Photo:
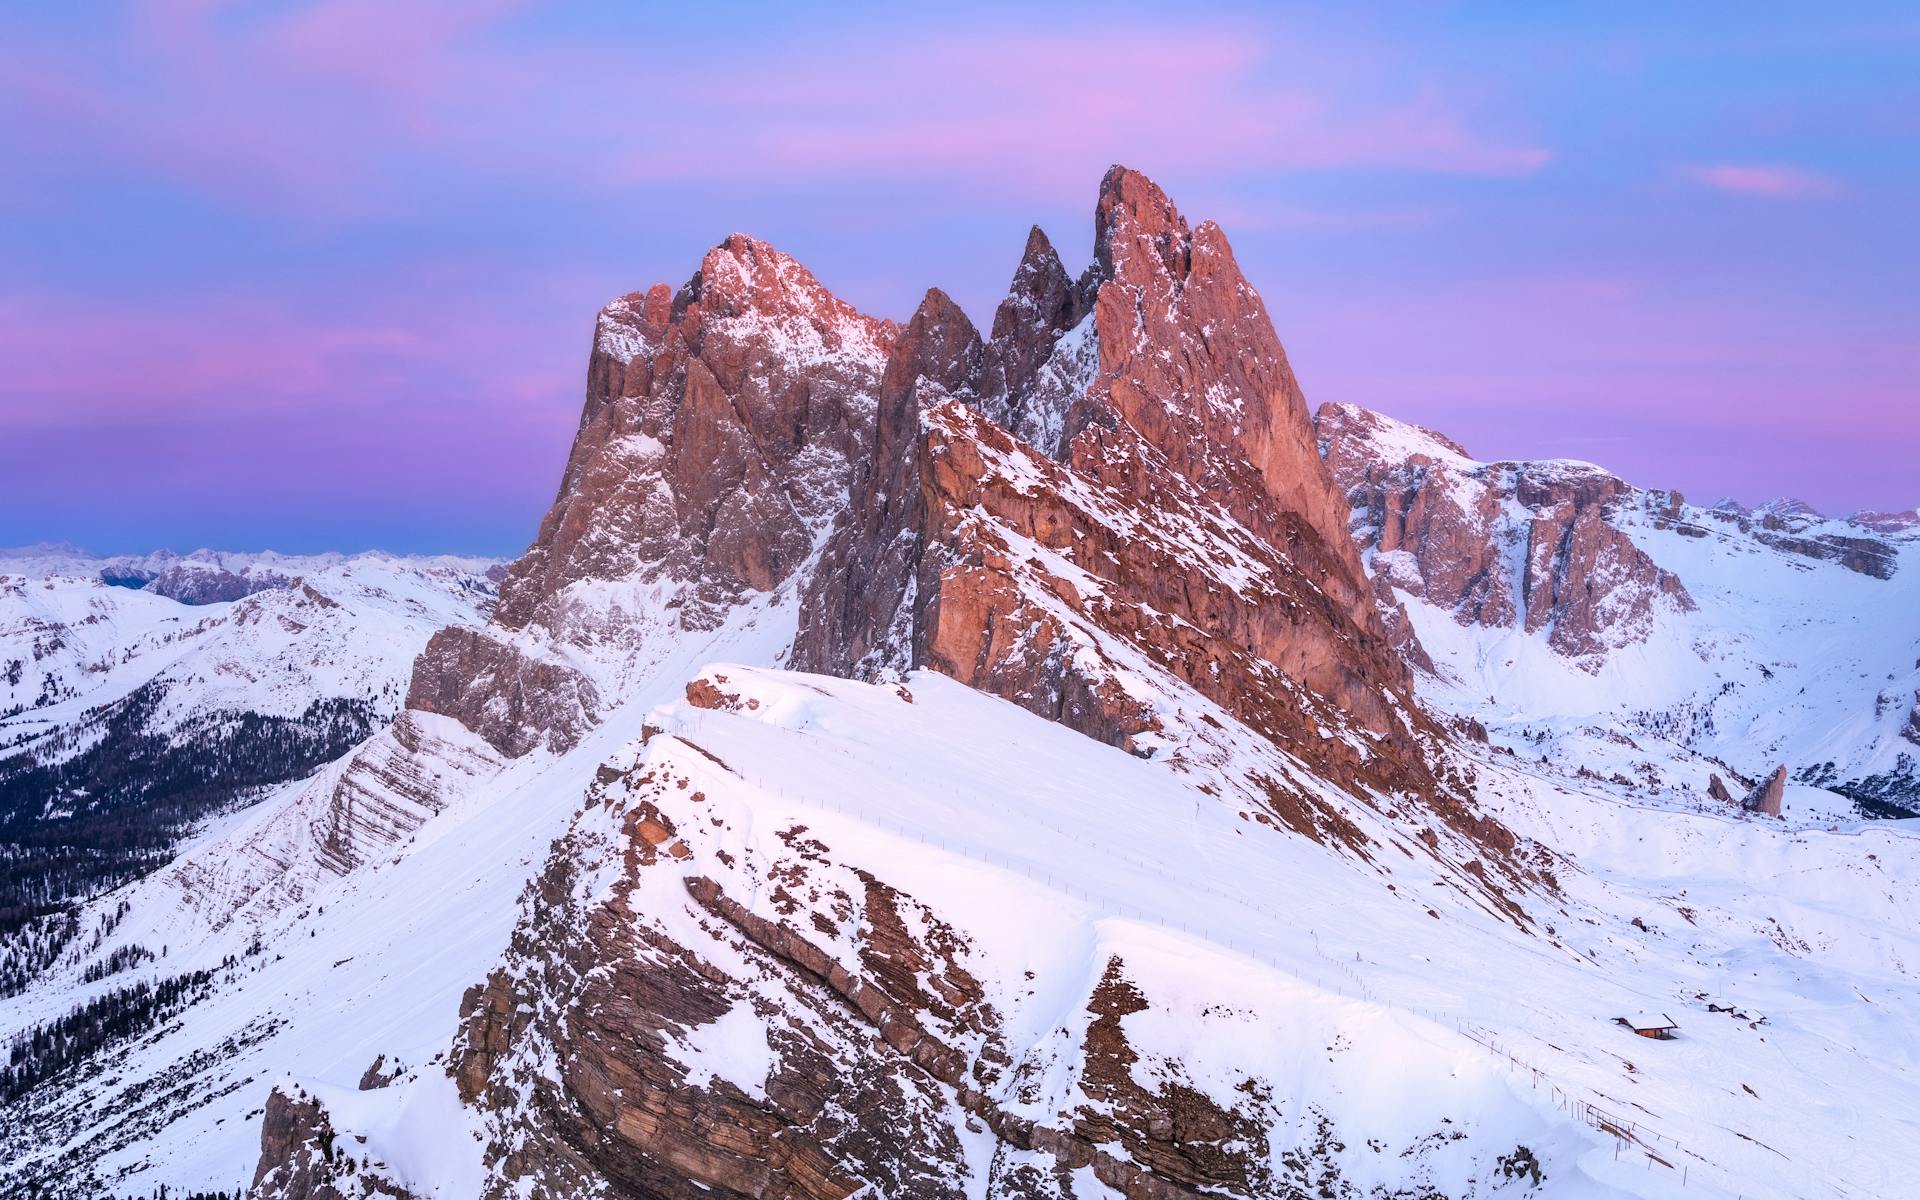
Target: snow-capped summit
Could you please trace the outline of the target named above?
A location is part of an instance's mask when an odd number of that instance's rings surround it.
[[[1036,229],[986,337],[936,288],[904,326],[853,311],[787,255],[736,234],[684,284],[623,296],[598,316],[584,414],[556,501],[492,607],[453,614],[414,660],[399,714],[349,752],[204,831],[171,862],[21,946],[0,1033],[30,1048],[1,1082],[0,1181],[58,1196],[243,1187],[260,1197],[1047,1198],[1867,1195],[1898,1185],[1920,1078],[1890,1051],[1920,1033],[1920,841],[1900,822],[1867,822],[1805,770],[1822,749],[1879,781],[1895,714],[1860,718],[1861,684],[1912,690],[1907,547],[1808,514],[1703,511],[1576,461],[1481,464],[1445,437],[1343,405],[1311,418],[1275,332],[1216,225],[1190,226],[1151,180],[1116,167],[1099,188],[1093,263],[1074,276]],[[341,603],[315,581],[197,610],[285,630],[283,605]],[[1634,1036],[1644,1011],[1671,1040]]]
[[[1353,508],[1352,533],[1393,603],[1402,604],[1448,686],[1432,693],[1454,712],[1542,745],[1549,728],[1629,730],[1760,778],[1783,758],[1798,781],[1833,788],[1878,814],[1920,813],[1920,743],[1909,730],[1920,687],[1920,557],[1900,520],[1833,520],[1796,501],[1781,501],[1750,511],[1728,502],[1702,510],[1671,491],[1635,487],[1602,470],[1553,462],[1479,463],[1438,435],[1353,406],[1326,405],[1317,416],[1322,447]],[[1675,771],[1651,748],[1634,759],[1637,770]],[[1679,768],[1689,790],[1706,787],[1705,766]],[[1580,753],[1556,739],[1569,762],[1592,764],[1598,745]]]

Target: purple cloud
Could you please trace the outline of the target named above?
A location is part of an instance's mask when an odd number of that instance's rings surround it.
[[[1839,183],[1830,177],[1794,167],[1775,165],[1712,164],[1687,166],[1682,173],[1695,182],[1719,191],[1743,195],[1779,198],[1803,198],[1832,196],[1842,191]]]
[[[0,97],[36,117],[27,138],[44,160],[61,164],[81,145],[100,161],[131,162],[217,197],[281,213],[302,210],[332,217],[381,211],[423,169],[591,192],[643,181],[840,177],[849,171],[902,180],[937,175],[1030,195],[1082,184],[1116,159],[1154,163],[1163,171],[1376,169],[1455,175],[1521,175],[1540,169],[1551,155],[1527,137],[1494,127],[1430,72],[1408,81],[1374,53],[1216,23],[1034,33],[1011,29],[856,35],[827,47],[808,39],[737,54],[688,56],[672,47],[513,36],[500,27],[515,6],[334,1],[240,19],[223,3],[151,3],[98,55],[52,67],[39,47],[0,52]],[[823,50],[858,69],[822,70]]]

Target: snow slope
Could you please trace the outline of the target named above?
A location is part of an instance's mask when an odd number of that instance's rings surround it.
[[[325,868],[315,828],[346,761],[283,789],[184,848],[170,866],[95,903],[88,918],[126,901],[132,908],[94,954],[76,945],[28,993],[0,1002],[0,1039],[131,982],[210,968],[220,979],[211,998],[193,1006],[161,1035],[114,1056],[79,1085],[41,1096],[0,1137],[0,1185],[34,1179],[115,1181],[124,1194],[155,1186],[225,1188],[249,1182],[259,1151],[259,1114],[269,1086],[289,1071],[350,1090],[377,1055],[418,1068],[446,1047],[454,1028],[459,998],[499,958],[515,919],[520,888],[573,814],[599,763],[633,735],[637,714],[679,693],[685,679],[711,654],[773,662],[792,641],[797,600],[789,591],[737,610],[720,631],[661,642],[623,664],[635,673],[625,703],[566,757],[539,752],[479,771],[459,788],[453,805],[436,815],[390,857],[343,875]],[[120,944],[167,951],[162,959],[89,985],[84,967]],[[433,732],[478,754],[487,748],[454,722],[437,719]],[[452,1096],[444,1074],[427,1068],[429,1107]],[[149,1101],[154,1079],[165,1081],[160,1102]]]
[[[438,627],[476,620],[491,603],[490,560],[442,557],[410,558],[379,553],[298,557],[271,554],[97,559],[38,550],[0,555],[0,715],[0,743],[30,742],[157,680],[169,693],[153,732],[161,733],[196,715],[230,710],[296,717],[314,700],[330,697],[365,698],[386,718],[398,710],[413,657]],[[108,584],[101,576],[150,568],[157,560],[174,569],[267,577],[275,584],[235,601],[190,605],[150,591]]]
[[[760,706],[743,714],[672,705],[644,721],[672,735],[634,742],[647,701],[670,697],[691,661],[681,656],[568,757],[530,756],[425,826],[403,855],[313,893],[305,909],[207,934],[180,913],[167,876],[247,832],[228,829],[135,890],[124,937],[171,944],[165,974],[240,956],[229,980],[166,1031],[34,1115],[39,1136],[9,1154],[81,1155],[132,1186],[230,1186],[251,1170],[264,1089],[286,1074],[326,1100],[340,1128],[367,1135],[364,1152],[421,1195],[474,1195],[482,1169],[442,1067],[459,997],[500,955],[515,917],[515,893],[577,809],[601,762],[671,761],[706,797],[682,872],[714,875],[768,916],[772,890],[752,887],[784,854],[777,831],[803,823],[839,863],[886,878],[966,933],[969,969],[990,982],[1016,1044],[1045,1084],[1020,1103],[1035,1116],[1078,1103],[1071,1074],[1046,1067],[1084,1036],[1086,994],[1115,956],[1156,1003],[1124,1025],[1146,1064],[1229,1101],[1249,1074],[1313,1105],[1279,1105],[1274,1162],[1324,1115],[1342,1134],[1336,1165],[1356,1186],[1410,1177],[1368,1139],[1397,1150],[1454,1127],[1469,1137],[1422,1151],[1419,1169],[1447,1195],[1468,1195],[1494,1155],[1526,1144],[1545,1167],[1548,1195],[1895,1195],[1919,1112],[1920,915],[1920,829],[1880,822],[1831,833],[1626,805],[1607,793],[1545,783],[1487,750],[1481,795],[1508,823],[1561,849],[1564,898],[1530,905],[1558,935],[1525,934],[1430,868],[1399,866],[1393,892],[1351,859],[1255,822],[1190,786],[1177,770],[1105,747],[936,675],[910,677],[911,704],[889,688],[738,667],[711,669]],[[697,1069],[752,1087],[767,1058],[736,1030],[691,1034],[684,1053]],[[1638,1010],[1670,1013],[1684,1029],[1679,1043],[1642,1042],[1610,1020]],[[703,937],[675,878],[647,912],[689,940]],[[13,1030],[84,991],[71,985],[0,1007]],[[354,1083],[378,1055],[410,1069],[395,1086],[361,1094]],[[779,632],[721,634],[699,650],[778,650]],[[1636,1126],[1624,1144],[1581,1118],[1583,1103]],[[179,1090],[144,1110],[121,1090],[153,1077]],[[249,813],[245,826],[272,820],[271,803]]]
[[[1411,550],[1377,551],[1362,507],[1354,514],[1370,571],[1390,582],[1439,672],[1425,697],[1446,710],[1480,720],[1497,739],[1527,754],[1686,791],[1704,798],[1709,772],[1760,779],[1784,761],[1797,781],[1881,796],[1920,813],[1920,525],[1880,514],[1833,521],[1791,503],[1751,512],[1731,504],[1701,509],[1670,493],[1632,489],[1588,464],[1480,463],[1437,434],[1377,414],[1361,413],[1368,425],[1360,445],[1377,466],[1419,489],[1439,487],[1462,513],[1493,500],[1499,515],[1484,534],[1499,544],[1520,543],[1541,515],[1504,492],[1515,473],[1598,475],[1624,493],[1607,507],[1604,520],[1683,586],[1691,603],[1646,603],[1644,620],[1597,631],[1607,643],[1604,654],[1573,658],[1554,649],[1551,626],[1526,630],[1519,615],[1503,622],[1432,602],[1422,594]],[[1852,809],[1846,801],[1811,799],[1814,814]],[[1505,568],[1517,585],[1524,563]],[[1640,745],[1623,753],[1622,735]]]

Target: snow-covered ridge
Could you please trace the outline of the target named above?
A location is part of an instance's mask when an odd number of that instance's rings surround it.
[[[1876,812],[1920,809],[1920,565],[1920,539],[1896,513],[1832,520],[1793,500],[1750,510],[1728,502],[1702,509],[1673,492],[1635,488],[1595,466],[1562,462],[1481,463],[1441,435],[1354,406],[1329,404],[1319,415],[1323,451],[1349,493],[1355,538],[1411,618],[1441,677],[1425,688],[1429,701],[1480,721],[1523,751],[1638,779],[1656,771],[1684,796],[1703,795],[1711,772],[1761,779],[1783,761],[1797,781],[1839,788]],[[1646,744],[1631,754],[1600,731],[1623,731]]]
[[[412,659],[435,629],[482,617],[492,602],[497,561],[449,556],[408,557],[377,552],[304,556],[204,551],[99,558],[56,546],[0,551],[0,743],[60,726],[160,678],[170,683],[167,721],[224,709],[295,716],[316,698],[357,696],[395,713]],[[230,600],[188,604],[139,584],[170,576],[233,578],[246,585]]]

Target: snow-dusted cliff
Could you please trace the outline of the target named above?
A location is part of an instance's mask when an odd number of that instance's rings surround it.
[[[1831,520],[1789,501],[1751,510],[1729,503],[1702,509],[1670,491],[1637,489],[1591,463],[1478,461],[1439,434],[1353,407],[1330,405],[1317,418],[1323,448],[1353,507],[1353,531],[1374,575],[1406,609],[1438,674],[1427,694],[1442,707],[1477,720],[1523,753],[1704,798],[1712,771],[1759,779],[1784,762],[1796,782],[1834,788],[1878,815],[1920,814],[1920,520],[1882,513]]]
[[[1310,419],[1274,333],[1217,226],[1190,228],[1150,181],[1117,168],[1101,186],[1092,266],[1073,278],[1034,235],[988,339],[936,291],[905,327],[860,316],[771,246],[730,237],[685,286],[626,296],[600,315],[581,430],[558,499],[492,610],[450,613],[388,698],[392,722],[349,753],[201,832],[170,864],[96,902],[0,1010],[0,1036],[34,1048],[0,1100],[0,1182],[57,1196],[251,1188],[258,1197],[1095,1198],[1888,1196],[1904,1187],[1920,1089],[1920,833],[1796,776],[1779,819],[1706,798],[1709,781],[1827,757],[1870,775],[1898,746],[1900,713],[1860,718],[1916,658],[1910,534],[1900,521],[1697,509],[1580,464],[1479,464],[1442,438],[1353,409]],[[259,633],[346,617],[321,605],[310,620],[273,607],[237,627]],[[298,584],[195,610],[220,618],[304,596]],[[1677,1022],[1676,1041],[1645,1040],[1615,1020]]]

